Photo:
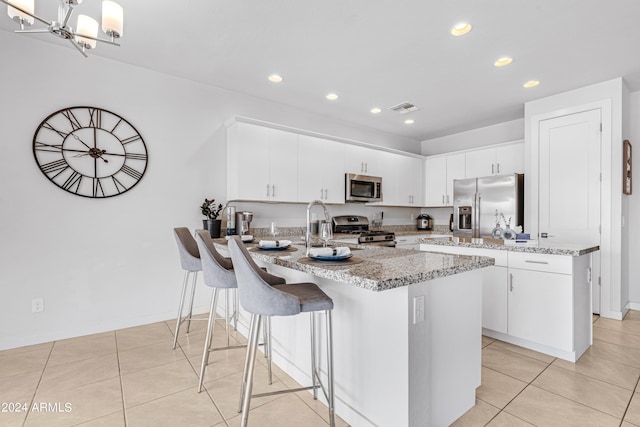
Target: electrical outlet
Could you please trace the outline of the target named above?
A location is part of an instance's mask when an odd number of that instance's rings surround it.
[[[36,299],[32,299],[32,313],[36,313],[45,311],[44,310],[44,299],[42,298],[34,298]]]
[[[413,325],[424,321],[425,309],[425,296],[418,296],[413,298],[413,306],[414,310],[413,311],[414,316],[413,317]]]

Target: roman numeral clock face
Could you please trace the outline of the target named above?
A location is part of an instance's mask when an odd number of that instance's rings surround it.
[[[69,192],[80,196],[92,198],[104,198],[119,195],[133,188],[141,179],[146,169],[148,157],[145,144],[140,134],[130,123],[118,115],[103,109],[91,107],[72,107],[52,113],[38,127],[33,138],[33,151],[37,164],[48,179],[59,187]]]

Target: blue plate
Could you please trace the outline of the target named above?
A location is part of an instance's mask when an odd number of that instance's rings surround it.
[[[348,254],[344,255],[340,255],[320,256],[315,256],[309,255],[309,258],[320,261],[335,261],[344,260],[348,259],[352,257],[352,254]]]
[[[273,247],[263,247],[259,245],[257,245],[256,248],[266,251],[277,251],[289,249],[288,248],[292,245]]]

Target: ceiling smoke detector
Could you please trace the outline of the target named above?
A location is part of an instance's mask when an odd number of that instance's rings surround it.
[[[415,105],[408,102],[403,102],[403,103],[390,107],[389,109],[393,111],[397,112],[401,114],[406,114],[417,110],[420,108]]]

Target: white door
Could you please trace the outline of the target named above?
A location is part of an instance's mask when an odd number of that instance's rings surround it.
[[[599,244],[601,220],[600,212],[601,130],[601,109],[587,111],[541,121],[539,127],[539,237],[546,235],[547,239],[557,242],[591,243]],[[593,311],[599,313],[599,286],[593,286]],[[598,277],[594,277],[593,284],[598,283]],[[600,271],[599,266],[594,266],[594,271]]]

